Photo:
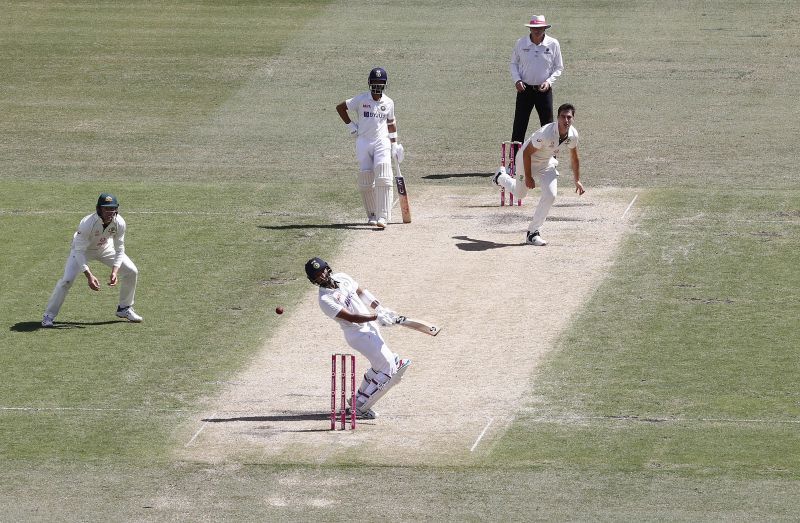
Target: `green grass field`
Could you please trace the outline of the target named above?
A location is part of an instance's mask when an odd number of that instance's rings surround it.
[[[566,67],[555,98],[575,102],[586,185],[637,188],[636,223],[609,275],[536,373],[535,386],[512,427],[474,467],[374,467],[229,464],[216,466],[175,460],[171,451],[182,444],[176,434],[249,360],[276,326],[275,301],[292,306],[308,288],[300,265],[311,255],[334,256],[349,222],[361,220],[360,203],[352,182],[352,145],[332,107],[365,87],[367,71],[378,62],[388,69],[402,137],[414,166],[409,182],[447,190],[448,185],[484,184],[485,178],[453,175],[491,171],[514,114],[506,61],[531,7],[511,3],[380,3],[309,2],[49,3],[0,2],[0,71],[0,352],[0,520],[342,520],[377,512],[400,520],[795,520],[800,494],[800,396],[797,390],[800,304],[800,191],[793,175],[800,129],[795,91],[800,75],[794,2],[562,2],[544,11],[562,45]],[[78,281],[57,320],[66,328],[38,330],[44,305],[63,268],[71,233],[102,191],[116,193],[129,226],[128,251],[141,270],[136,307],[147,321],[136,329],[114,320],[115,290],[91,293]],[[366,480],[374,485],[371,499],[349,502]]]

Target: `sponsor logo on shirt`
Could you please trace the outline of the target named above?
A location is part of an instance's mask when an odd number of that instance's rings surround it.
[[[349,309],[351,309],[352,302],[353,298],[353,294],[351,293],[349,294],[348,294],[344,301],[344,305]]]
[[[364,111],[363,113],[363,117],[365,118],[369,118],[386,119],[388,115],[380,113],[368,111]]]

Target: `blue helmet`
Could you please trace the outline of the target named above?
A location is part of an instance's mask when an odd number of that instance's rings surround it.
[[[309,280],[316,285],[326,286],[329,281],[329,277],[323,279],[321,278],[327,270],[330,271],[330,267],[326,261],[318,257],[314,257],[306,262],[305,269],[306,274]]]
[[[375,95],[381,95],[388,84],[388,76],[384,68],[378,67],[377,66],[370,71],[368,79],[368,83],[371,93]]]

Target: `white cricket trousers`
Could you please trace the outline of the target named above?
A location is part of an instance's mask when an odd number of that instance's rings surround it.
[[[373,370],[391,376],[397,372],[397,365],[396,361],[397,355],[392,352],[386,344],[379,332],[371,330],[366,332],[362,331],[346,332],[345,337],[348,345],[368,359]]]
[[[360,171],[373,171],[377,165],[383,164],[387,164],[391,165],[391,147],[389,138],[382,138],[375,140],[360,137],[356,139],[355,149]]]
[[[72,286],[77,276],[82,275],[81,266],[71,251],[67,260],[62,278],[57,282],[46,307],[45,313],[55,318],[59,312],[68,292]],[[120,291],[119,306],[123,308],[133,305],[138,276],[138,269],[127,255],[123,255],[122,263],[118,272],[118,284]],[[114,249],[108,249],[100,253],[95,253],[91,251],[86,251],[86,261],[97,260],[109,267],[112,267],[116,255]]]
[[[533,232],[541,229],[557,196],[557,188],[558,172],[554,166],[549,166],[534,173],[533,178],[537,186],[541,188],[541,195],[528,228],[528,232]],[[516,198],[521,199],[525,198],[529,190],[525,184],[524,179],[524,173],[522,169],[518,169],[515,179],[507,174],[502,174],[498,179],[498,183],[513,194]]]

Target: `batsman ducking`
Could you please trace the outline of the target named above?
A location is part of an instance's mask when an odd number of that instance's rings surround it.
[[[426,322],[409,318],[383,306],[375,296],[346,273],[335,273],[324,259],[314,257],[305,264],[306,275],[310,282],[319,287],[318,303],[323,313],[339,325],[349,346],[367,359],[369,366],[355,395],[355,405],[350,400],[350,409],[354,407],[356,419],[376,419],[377,413],[372,407],[387,392],[398,383],[411,363],[410,359],[401,357],[390,349],[383,338],[380,327],[400,326],[435,336],[441,331],[440,327]]]

